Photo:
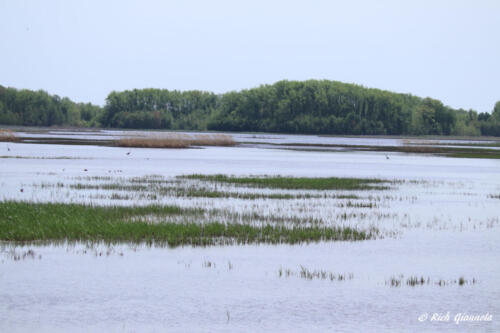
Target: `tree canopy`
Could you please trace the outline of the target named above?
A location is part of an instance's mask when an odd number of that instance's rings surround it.
[[[65,125],[76,126],[94,126],[99,125],[94,121],[101,109],[101,108],[92,104],[76,103],[67,98],[62,98],[56,95],[50,95],[44,91],[19,90],[12,88],[6,88],[0,85],[0,124],[9,125],[40,126],[61,126]]]
[[[454,109],[446,106],[439,100],[392,92],[334,81],[320,80],[286,81],[218,95],[210,92],[198,91],[183,91],[160,89],[137,89],[120,92],[110,92],[103,108],[91,104],[75,103],[68,99],[42,91],[19,90],[0,86],[0,124],[38,126],[88,126],[122,128],[237,131],[253,131],[283,133],[375,135],[491,135],[500,136],[500,101],[496,103],[492,113],[478,113],[473,110]]]

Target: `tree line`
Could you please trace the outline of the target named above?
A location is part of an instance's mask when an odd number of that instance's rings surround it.
[[[495,104],[492,114],[473,110],[454,109],[446,106],[439,100],[369,88],[357,85],[325,80],[281,81],[272,84],[218,95],[210,92],[196,91],[173,91],[162,89],[138,89],[109,93],[104,107],[76,102],[42,91],[19,90],[0,86],[0,124],[35,126],[81,126],[148,129],[241,131],[313,134],[385,135],[479,135],[500,136],[500,101]]]
[[[69,126],[94,127],[102,125],[98,121],[98,117],[102,111],[101,107],[87,103],[76,103],[65,97],[62,98],[56,95],[50,95],[44,91],[20,90],[13,88],[7,88],[0,85],[0,124],[7,125],[40,126]]]

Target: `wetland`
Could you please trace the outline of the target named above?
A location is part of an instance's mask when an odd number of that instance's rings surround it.
[[[500,256],[499,214],[500,162],[495,158],[474,158],[498,149],[498,141],[457,140],[434,138],[418,141],[410,138],[330,137],[262,134],[230,134],[233,144],[223,146],[198,144],[185,148],[118,147],[114,142],[122,138],[148,136],[148,132],[103,130],[94,131],[19,128],[13,131],[18,139],[0,143],[0,309],[1,330],[31,330],[52,331],[80,327],[96,330],[194,330],[201,327],[211,330],[301,330],[315,326],[318,331],[408,329],[431,331],[444,328],[437,323],[419,323],[418,316],[427,311],[493,315],[493,322],[464,322],[448,329],[468,331],[494,331],[498,329],[500,268],[497,263]],[[452,151],[436,151],[444,146],[472,151],[470,158],[453,157]],[[206,134],[183,133],[181,137]],[[380,317],[382,311],[391,315]]]

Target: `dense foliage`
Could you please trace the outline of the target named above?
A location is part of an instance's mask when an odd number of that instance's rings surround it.
[[[202,129],[206,129],[208,117],[215,111],[219,97],[212,93],[197,91],[188,91],[184,92],[155,89],[144,89],[142,90],[136,90],[110,93],[106,101],[106,106],[100,119],[102,125],[108,127],[131,128],[176,129],[195,130]]]
[[[76,104],[65,98],[50,95],[43,91],[37,92],[0,87],[0,123],[16,125],[70,125],[127,128],[237,131],[249,131],[318,134],[421,135],[489,135],[500,136],[500,102],[496,103],[492,114],[460,109],[456,110],[446,106],[438,100],[418,97],[408,94],[402,94],[333,81],[310,80],[301,82],[293,81],[280,81],[272,85],[263,85],[256,88],[218,95],[209,92],[195,91],[173,91],[157,89],[144,89],[110,93],[103,108],[87,104]]]
[[[265,85],[257,88],[226,94],[222,96],[220,105],[208,125],[208,129],[232,131],[254,131],[323,134],[378,134],[403,135],[500,135],[500,117],[490,119],[488,112],[478,115],[476,111],[455,110],[434,99],[428,98],[421,98],[407,94],[399,94],[377,89],[371,89],[356,85],[332,81],[320,81],[313,80],[302,82],[279,81],[273,85]],[[500,102],[495,107],[500,109]],[[496,114],[500,115],[500,110]]]
[[[60,126],[64,125],[75,126],[97,126],[96,118],[101,108],[92,104],[76,103],[67,98],[61,98],[56,95],[50,95],[44,91],[19,90],[12,88],[6,88],[0,85],[0,124],[9,125],[40,126]]]

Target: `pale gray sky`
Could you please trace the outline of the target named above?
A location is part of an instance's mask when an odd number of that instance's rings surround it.
[[[495,102],[500,99],[500,0],[435,0],[405,1],[399,0],[345,1],[199,0],[168,1],[142,0],[74,0],[0,0],[0,85],[43,90],[79,101],[103,104],[108,93],[115,90],[150,87],[185,90],[196,89],[220,92],[243,89],[281,80],[329,79],[441,99],[447,105],[491,112]]]

